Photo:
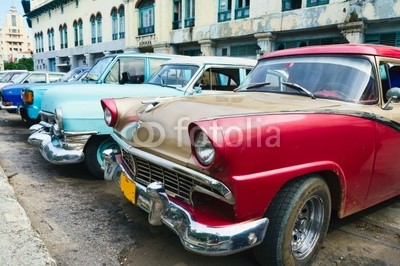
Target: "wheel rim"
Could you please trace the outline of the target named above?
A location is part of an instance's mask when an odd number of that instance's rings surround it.
[[[302,207],[296,219],[295,225],[293,229],[291,245],[293,254],[296,259],[300,260],[308,256],[314,249],[320,237],[324,219],[324,204],[323,199],[319,196],[314,195],[308,199]]]
[[[104,150],[109,149],[114,149],[118,148],[118,146],[115,141],[111,140],[113,139],[108,139],[104,141],[99,145],[99,146],[97,150],[97,155],[96,153],[97,160],[100,165],[103,165],[103,158],[102,154]]]

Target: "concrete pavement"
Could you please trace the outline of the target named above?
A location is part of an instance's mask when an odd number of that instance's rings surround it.
[[[56,265],[55,261],[50,255],[44,243],[40,238],[39,234],[33,229],[25,211],[19,203],[14,195],[14,191],[7,178],[2,168],[0,166],[0,265],[5,266],[12,266],[16,265],[21,266],[29,266]]]

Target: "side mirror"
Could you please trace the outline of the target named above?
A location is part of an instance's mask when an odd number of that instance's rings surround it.
[[[195,86],[193,90],[193,94],[198,94],[202,93],[202,87],[200,86]]]
[[[390,110],[389,104],[392,102],[399,102],[400,100],[400,88],[398,87],[394,87],[390,89],[386,92],[387,103],[381,108],[385,110]]]

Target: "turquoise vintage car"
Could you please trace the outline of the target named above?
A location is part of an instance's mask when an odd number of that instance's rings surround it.
[[[106,56],[100,59],[92,68],[78,86],[80,90],[85,90],[92,87],[95,84],[135,84],[144,82],[144,80],[150,77],[159,67],[161,63],[178,56],[176,55],[167,54],[133,53],[120,53]],[[45,84],[38,86],[27,86],[22,92],[23,103],[19,108],[19,112],[23,120],[29,124],[34,124],[40,122],[40,117],[39,112],[41,107],[42,97],[43,93],[48,90],[57,89],[61,88],[59,84],[46,85]],[[61,86],[71,88],[70,86],[76,87],[76,84],[65,84]]]
[[[92,174],[103,180],[103,164],[102,151],[118,146],[110,136],[112,129],[105,124],[100,100],[104,98],[137,97],[154,99],[156,97],[165,97],[198,94],[204,91],[210,92],[231,91],[240,84],[255,65],[257,61],[252,59],[225,57],[194,57],[182,56],[163,63],[161,69],[143,84],[128,85],[104,84],[93,86],[87,89],[85,85],[65,86],[59,87],[55,90],[47,90],[43,95],[40,114],[43,121],[30,128],[33,133],[28,139],[30,143],[38,146],[43,157],[52,164],[67,164],[84,162]],[[118,80],[118,72],[110,71],[111,78],[106,76],[106,80]],[[157,104],[157,100],[153,100],[153,104]]]

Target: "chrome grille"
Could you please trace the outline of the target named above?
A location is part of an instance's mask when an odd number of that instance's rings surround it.
[[[207,184],[194,179],[193,177],[187,174],[165,168],[150,162],[131,154],[124,150],[122,150],[122,158],[129,175],[138,183],[145,186],[156,181],[162,182],[168,195],[184,201],[190,205],[190,192],[194,186],[199,186],[208,191],[221,195]]]

